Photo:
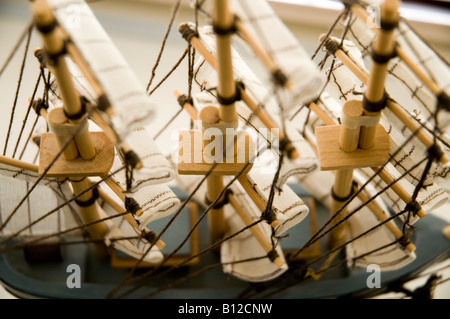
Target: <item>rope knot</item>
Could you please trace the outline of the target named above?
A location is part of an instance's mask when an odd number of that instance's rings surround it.
[[[138,155],[132,150],[128,150],[127,152],[124,152],[124,160],[126,165],[133,169],[136,167],[140,160]]]
[[[99,195],[97,186],[96,185],[93,189],[92,187],[92,194],[90,198],[86,200],[75,199],[76,204],[81,207],[88,207],[94,204],[97,199],[98,199]]]
[[[188,96],[184,94],[183,94],[179,96],[177,100],[181,108],[182,107],[187,103],[193,105],[193,100],[191,96]]]
[[[268,224],[272,224],[276,219],[276,215],[272,207],[267,206],[265,210],[261,213],[261,219],[266,221]]]
[[[221,36],[225,36],[231,34],[233,34],[237,32],[237,28],[236,25],[239,18],[237,15],[233,15],[233,20],[229,27],[224,27],[226,28],[216,25],[218,24],[213,23],[213,30],[215,34]]]
[[[420,211],[421,207],[419,203],[415,200],[406,204],[405,209],[406,211],[410,211],[411,212],[415,215]]]
[[[133,214],[133,215],[141,208],[137,201],[134,198],[130,197],[127,196],[125,199],[125,207],[128,213],[129,212]]]
[[[212,209],[219,209],[223,207],[225,205],[229,203],[229,195],[234,193],[233,192],[232,190],[228,188],[225,192],[223,196],[222,200],[218,201],[215,205],[212,206]],[[206,195],[205,196],[205,203],[209,206],[212,204],[214,203],[208,199]]]
[[[148,231],[143,234],[143,238],[147,240],[150,244],[152,244],[156,243],[157,235],[152,231]]]
[[[435,161],[439,161],[443,154],[444,154],[441,148],[435,143],[431,145],[427,150],[429,158]]]
[[[44,102],[41,98],[39,98],[32,101],[32,107],[35,111],[38,116],[40,116],[40,111],[43,109],[47,110],[49,106],[48,105],[48,104]]]
[[[448,94],[446,92],[442,91],[437,97],[437,111],[442,110],[450,111],[450,98]]]
[[[407,232],[409,233],[404,233],[398,240],[398,242],[401,248],[404,249],[405,249],[410,242],[411,233]]]
[[[189,25],[188,24],[184,24],[179,27],[179,32],[180,32],[182,37],[189,43],[193,37],[198,37],[198,33],[195,30],[191,29]]]
[[[267,253],[267,258],[268,256],[269,260],[273,262],[274,260],[275,262],[275,259],[279,257],[279,256],[276,250],[274,249],[273,249]]]

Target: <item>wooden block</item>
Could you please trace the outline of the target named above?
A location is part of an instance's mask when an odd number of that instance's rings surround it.
[[[103,132],[90,132],[93,144],[96,150],[96,156],[91,160],[83,160],[80,156],[73,160],[66,160],[62,155],[57,159],[45,176],[52,177],[62,177],[64,178],[70,176],[75,177],[98,176],[106,175],[112,166],[114,158],[114,146],[112,143]],[[56,137],[53,133],[43,133],[41,138],[39,168],[39,174],[43,174],[45,170],[53,160],[59,152],[60,148],[57,142]]]
[[[215,163],[207,163],[203,154],[203,146],[202,133],[199,131],[192,130],[190,131],[184,131],[180,132],[178,167],[178,173],[181,175],[206,175],[214,164]],[[232,163],[229,163],[230,159],[223,158],[223,163],[218,163],[212,172],[212,175],[237,175],[254,155],[254,144],[249,134],[245,132],[239,132],[243,133],[237,141],[237,151]],[[244,174],[250,170],[253,165],[252,161],[247,167]]]
[[[316,128],[315,132],[316,134],[318,150],[321,168],[323,171],[379,166],[385,162],[389,155],[390,143],[388,134],[379,123],[376,128],[375,140],[375,144],[373,148],[365,150],[359,149],[353,152],[345,152],[341,150],[339,141],[341,126],[339,125],[329,125]]]

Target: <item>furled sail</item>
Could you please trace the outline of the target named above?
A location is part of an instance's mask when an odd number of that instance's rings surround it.
[[[236,80],[244,84],[246,94],[264,111],[272,117],[279,126],[276,130],[280,130],[284,129],[287,136],[301,155],[296,159],[286,159],[283,163],[281,171],[276,185],[280,187],[291,177],[296,175],[309,174],[318,168],[318,160],[310,146],[292,125],[287,121],[285,127],[282,124],[283,120],[280,117],[280,109],[276,99],[242,59],[236,50],[233,50],[233,70]],[[238,101],[236,105],[239,116],[244,122],[244,127],[250,128],[248,132],[258,140],[269,144],[268,149],[261,153],[256,160],[260,158],[272,159],[272,167],[277,165],[280,154],[278,149],[279,143],[275,130],[268,129],[242,101]],[[204,92],[193,97],[199,105],[218,105],[217,101],[214,96],[214,90],[217,86],[217,74],[213,68],[201,58],[195,66],[195,81],[202,84],[200,89]],[[215,50],[214,34],[210,32],[210,27],[199,28],[200,38],[207,48],[214,54]]]
[[[278,67],[276,70],[270,70],[271,81],[277,83],[277,87],[274,91],[280,100],[279,106],[287,111],[300,104],[308,103],[317,99],[325,83],[325,78],[321,75],[316,66],[311,60],[306,51],[291,32],[278,17],[266,0],[251,1],[247,0],[234,0],[230,2],[230,9],[238,18],[252,38],[256,39],[266,50]],[[204,12],[211,12],[210,7],[211,1],[202,1],[200,5]],[[280,84],[287,80],[290,84],[286,87]],[[239,69],[234,67],[237,76],[239,79]]]
[[[165,183],[150,184],[134,189],[127,190],[127,179],[125,170],[121,170],[121,171],[113,175],[112,178],[121,188],[121,190],[125,193],[127,198],[131,198],[138,203],[142,212],[140,216],[135,215],[136,220],[139,221],[140,227],[142,228],[152,221],[172,214],[180,207],[180,200],[170,188]],[[116,154],[111,173],[123,166],[123,163],[120,157]]]
[[[220,250],[221,254],[221,260],[224,272],[229,273],[240,279],[252,282],[258,282],[267,281],[277,277],[284,273],[287,269],[286,263],[282,267],[278,267],[267,258],[267,254],[250,231],[250,229],[240,233],[236,236],[222,243]],[[255,205],[240,185],[236,184],[231,188],[235,197],[239,204],[245,211],[249,213],[253,221],[258,221],[261,214]],[[227,235],[235,234],[245,227],[245,225],[232,207],[225,207],[225,220],[227,224]],[[257,226],[263,233],[267,239],[271,239],[271,226],[265,222],[261,222]],[[284,256],[279,243],[275,243],[275,250],[284,262]],[[247,260],[247,262],[241,262]]]
[[[389,134],[390,140],[390,163],[385,168],[393,178],[399,178],[403,173],[410,171],[398,182],[409,194],[413,194],[415,187],[420,180],[424,164],[412,170],[413,166],[419,162],[427,151],[427,147],[415,137],[411,138],[412,132],[405,129],[405,125],[392,112],[389,108],[385,108],[381,115],[380,122]],[[332,79],[327,87],[327,92],[338,100],[344,102],[350,100],[362,100],[362,94],[365,90],[365,85],[345,66],[341,63],[336,63],[332,71]],[[430,211],[446,202],[448,198],[446,191],[439,185],[447,180],[448,165],[434,162],[431,167],[426,180],[427,187],[420,189],[417,200],[423,207],[425,211]],[[342,45],[342,49],[367,72],[365,68],[361,52],[352,41],[345,40]],[[399,198],[392,189],[387,189],[383,196],[389,206],[396,211],[400,211],[405,208],[406,203]],[[373,182],[379,190],[386,188],[386,184],[377,176]],[[360,169],[367,178],[373,174],[373,169]],[[408,105],[411,114],[414,113],[413,100]],[[328,103],[328,109],[333,109],[337,104]],[[408,96],[409,92],[397,90],[396,95],[400,92]],[[330,116],[336,115],[338,110],[334,109]],[[443,151],[449,155],[448,149],[444,146]],[[417,220],[417,216],[410,221]],[[334,118],[337,124],[338,118]],[[402,76],[401,80],[406,79]]]
[[[135,153],[143,166],[134,168],[132,188],[128,191],[133,192],[147,185],[161,184],[169,182],[173,179],[175,172],[166,158],[158,148],[153,139],[146,129],[142,126],[137,126],[133,129],[131,129],[124,140],[129,148]],[[67,58],[66,60],[70,70],[75,86],[79,93],[87,99],[90,103],[95,104],[96,102],[94,93],[88,82],[76,64]],[[61,102],[55,94],[50,94],[50,100],[54,106],[60,106]],[[52,92],[57,92],[56,86]],[[90,122],[91,126],[95,127],[94,123]],[[126,184],[122,186],[126,189]]]
[[[95,77],[108,101],[114,108],[113,114],[102,114],[103,117],[109,117],[108,123],[117,135],[120,142],[124,142],[135,154],[141,165],[132,169],[133,174],[127,177],[125,166],[132,165],[125,160],[126,155],[116,152],[111,173],[117,171],[111,178],[125,196],[125,205],[131,202],[137,204],[126,208],[140,210],[134,216],[139,225],[138,230],[122,217],[113,217],[117,213],[110,209],[105,210],[106,214],[112,218],[108,221],[109,230],[105,239],[107,244],[133,257],[152,263],[162,261],[162,254],[155,245],[149,252],[150,243],[141,232],[151,221],[171,214],[178,209],[180,201],[166,183],[173,179],[174,171],[165,157],[161,154],[149,133],[142,127],[154,117],[154,107],[137,78],[84,1],[49,1],[60,24],[68,34]],[[76,90],[93,105],[99,104],[102,98],[83,73],[80,66],[67,57],[66,59]],[[61,106],[62,101],[58,98],[58,89],[54,88],[50,93],[50,108]],[[96,129],[94,122],[89,121],[90,128]]]
[[[100,84],[108,101],[114,108],[114,114],[109,118],[114,129],[123,141],[134,129],[141,127],[154,118],[155,107],[147,95],[143,86],[137,78],[122,55],[113,43],[84,0],[52,0],[48,2],[53,9],[58,22],[68,34],[79,50]],[[96,96],[97,100],[102,97]]]
[[[395,56],[388,63],[388,72],[386,86],[387,93],[403,107],[412,116],[418,119],[425,125],[432,120],[434,115],[437,110],[437,98],[411,71],[405,62],[399,56]],[[405,21],[400,20],[395,35],[395,39],[399,48],[408,54],[414,64],[420,65],[427,75],[448,95],[450,92],[450,71],[447,63],[442,60],[431,47],[420,38],[409,26]],[[349,26],[350,30],[348,37],[362,53],[364,57],[369,53],[368,51],[375,34],[373,30],[367,25],[367,21],[355,15],[353,16]],[[438,115],[440,125],[445,129],[450,117],[447,112],[440,112]],[[376,1],[371,4],[372,7],[378,5],[381,1]],[[443,137],[448,143],[448,137],[444,136]],[[433,129],[431,125],[427,127]]]

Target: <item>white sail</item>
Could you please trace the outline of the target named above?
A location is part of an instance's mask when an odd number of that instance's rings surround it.
[[[376,227],[381,223],[369,209],[365,207],[360,210],[348,220],[349,228],[349,238],[357,239],[346,245],[347,260],[349,267],[359,267],[367,270],[367,266],[375,264],[383,271],[389,271],[398,269],[405,266],[415,260],[416,254],[410,252],[399,243],[393,234],[385,227]],[[349,209],[352,210],[360,205],[360,201],[356,199],[352,203]],[[373,228],[375,229],[367,233],[367,230]],[[387,208],[383,211],[387,212]]]
[[[137,78],[122,55],[113,43],[84,0],[48,0],[49,5],[53,8],[57,21],[69,35],[70,39],[74,42],[96,77],[109,101],[114,108],[115,113],[110,119],[116,132],[123,140],[134,129],[141,127],[154,118],[155,107],[147,95],[143,86]]]
[[[400,57],[396,56],[391,59],[388,63],[388,73],[386,81],[386,90],[390,97],[397,101],[413,117],[415,117],[425,124],[433,119],[434,114],[436,110],[437,100],[436,96],[415,76],[406,64]],[[450,69],[446,63],[425,43],[409,27],[406,22],[400,20],[398,27],[395,33],[395,39],[401,49],[405,51],[415,64],[424,70],[427,75],[438,84],[438,86],[448,94],[450,93]],[[366,22],[355,16],[350,23],[350,28],[349,37],[361,51],[364,56],[368,56],[370,46],[375,34],[368,26]],[[450,121],[450,117],[447,112],[440,112],[438,117],[440,125],[445,128]],[[444,135],[443,137],[448,143],[449,137]]]
[[[135,215],[136,220],[139,222],[141,228],[143,228],[149,223],[154,220],[159,219],[172,214],[180,207],[180,200],[168,186],[164,184],[148,184],[132,190],[128,192],[127,189],[127,179],[125,170],[122,170],[112,176],[112,178],[121,188],[127,197],[134,199],[142,210],[142,214],[139,216]],[[111,172],[114,172],[124,165],[116,152],[115,158]]]
[[[246,281],[255,282],[266,281],[282,275],[287,270],[286,266],[279,268],[267,258],[267,254],[250,230],[240,231],[246,226],[232,206],[228,204],[224,208],[224,214],[227,227],[224,237],[228,237],[240,233],[228,239],[221,244],[220,253],[224,272],[229,273],[236,277]],[[261,212],[249,196],[243,189],[236,180],[230,187],[234,197],[253,222],[255,222],[261,219]],[[190,193],[200,184],[203,177],[199,176],[186,175],[178,178],[177,183],[185,192]],[[194,200],[199,202],[205,207],[209,207],[205,199],[206,189],[205,183],[202,183],[200,187],[193,196]],[[266,241],[270,243],[272,232],[271,227],[266,221],[261,221],[257,226],[263,234]],[[274,200],[273,206],[274,210],[279,212],[286,207],[286,203],[280,202],[279,197]],[[275,249],[282,260],[285,260],[279,243],[275,243]],[[230,178],[226,178],[224,182],[228,183]],[[303,219],[307,214],[307,210],[302,216]],[[284,195],[280,198],[284,200]],[[255,258],[255,260],[245,260]],[[299,198],[294,194],[297,199]]]
[[[285,129],[285,134],[289,138],[300,154],[296,160],[285,159],[276,186],[281,187],[291,177],[297,175],[308,174],[318,169],[318,159],[311,147],[288,121],[284,128],[280,116],[279,104],[267,88],[251,70],[240,56],[237,51],[232,49],[233,64],[233,69],[236,80],[240,81],[244,84],[246,94],[272,118],[279,127],[274,131],[268,129],[253,113],[243,101],[236,102],[236,109],[239,116],[243,123],[242,126],[257,140],[267,144],[267,150],[260,154],[256,161],[266,158],[268,160],[272,159],[272,165],[277,165],[280,154],[277,148],[278,144],[278,130]],[[200,108],[204,105],[219,105],[212,92],[217,85],[217,73],[211,66],[202,59],[200,59],[195,66],[195,79],[197,83],[201,83],[201,88],[202,92],[194,96],[194,100]],[[208,27],[199,29],[200,37],[210,51],[215,54],[215,44],[213,36]],[[263,169],[266,170],[267,166]]]
[[[275,230],[277,235],[281,235],[293,226],[302,221],[307,216],[309,209],[300,197],[294,193],[291,188],[286,185],[280,190],[275,189],[275,193],[273,203],[273,209],[279,224]],[[273,180],[273,176],[269,174],[259,174],[250,172],[247,176],[248,180],[259,195],[267,204],[271,190]]]
[[[285,263],[282,267],[278,267],[267,258],[267,254],[259,243],[249,229],[248,229],[236,236],[222,243],[220,248],[221,258],[224,272],[229,273],[240,279],[252,282],[256,282],[267,281],[282,275],[288,268]],[[260,218],[260,213],[248,196],[246,192],[237,184],[232,187],[233,193],[240,206],[251,216],[252,221],[258,221]],[[224,212],[227,225],[227,235],[235,234],[246,226],[232,207],[225,207]],[[271,226],[264,222],[260,222],[257,227],[261,230],[268,242],[271,242]],[[279,244],[275,242],[275,250],[280,258],[284,261],[284,255]],[[256,259],[245,262],[238,262],[240,261],[254,258]]]
[[[67,204],[56,210],[55,209],[73,196],[67,182],[54,178],[43,178],[37,185],[22,204],[17,208],[17,206],[31,189],[40,176],[34,172],[4,164],[0,164],[0,225],[1,229],[0,234],[5,236],[15,234],[20,231],[18,237],[29,236],[40,236],[53,234],[77,227],[81,224],[78,214],[78,210],[74,202]],[[63,236],[76,236],[80,234],[80,229],[67,233]],[[26,227],[32,223],[32,227]]]
[[[163,184],[169,182],[173,179],[175,172],[169,162],[156,145],[152,137],[144,127],[135,125],[135,129],[130,129],[124,140],[127,145],[138,157],[143,167],[135,167],[133,175],[133,181],[132,188],[128,191],[133,192],[146,185]],[[68,57],[66,59],[75,86],[78,92],[93,104],[95,104],[95,95],[84,76],[76,64],[72,62]],[[48,96],[53,107],[62,106],[62,101],[53,93]],[[90,122],[91,127],[95,127],[94,123]]]
[[[416,137],[410,138],[412,132],[406,129],[404,124],[386,107],[381,114],[380,122],[388,133],[390,141],[390,154],[394,157],[390,158],[390,163],[386,165],[386,169],[392,177],[397,178],[409,170],[422,159],[427,152],[427,147]],[[362,100],[365,86],[350,70],[341,63],[336,63],[332,71],[330,83],[328,84],[326,92],[342,103],[349,100]],[[448,198],[448,194],[439,184],[448,180],[447,174],[449,167],[440,163],[433,163],[429,172],[425,183],[428,187],[420,189],[417,200],[427,212],[445,203]],[[412,196],[415,187],[419,181],[425,164],[423,164],[408,173],[398,183]],[[343,42],[342,49],[366,71],[361,53],[352,41],[347,40]],[[389,205],[397,211],[401,211],[406,205],[392,189],[388,189],[382,196]],[[330,103],[332,99],[328,99],[321,105],[328,104],[327,109],[333,111],[328,114],[335,122],[339,123],[338,111],[339,103]],[[372,184],[376,185],[380,192],[386,185],[379,177],[375,177]],[[374,174],[372,169],[361,169],[367,178]],[[417,220],[417,216],[410,221]],[[444,153],[449,154],[445,148]],[[403,95],[408,94],[403,91]]]
[[[105,237],[105,241],[107,245],[124,253],[138,260],[142,259],[143,262],[155,264],[162,261],[163,255],[159,248],[155,244],[151,248],[151,243],[146,239],[141,230],[135,228],[127,221],[122,217],[117,218],[112,218],[113,223]],[[113,216],[118,213],[115,211],[105,203],[103,206],[104,210],[108,216]]]
[[[306,51],[296,38],[275,13],[269,3],[265,0],[232,0],[230,3],[230,10],[236,14],[250,34],[265,48],[276,64],[292,86],[288,88],[277,87],[275,91],[279,94],[282,100],[280,107],[287,111],[295,107],[299,104],[304,104],[316,100],[322,89],[325,83],[325,78],[321,75],[316,66],[311,60]],[[201,4],[202,9],[207,12],[211,12],[211,5],[210,1],[203,1]],[[239,69],[234,66],[238,79],[239,77]]]

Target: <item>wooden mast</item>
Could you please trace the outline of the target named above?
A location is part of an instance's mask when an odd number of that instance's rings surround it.
[[[295,159],[300,156],[299,151],[294,146],[292,142],[288,140],[283,131],[278,127],[273,119],[251,98],[243,87],[238,87],[237,89],[242,100],[248,107],[268,129],[275,129],[278,133],[278,138],[280,141],[284,139],[286,142],[286,149],[288,158]],[[217,60],[207,49],[195,33],[193,33],[185,39],[193,46],[214,69],[218,70],[218,64]],[[245,40],[251,45],[255,52],[263,61],[272,73],[279,70],[275,63],[265,50],[253,39],[245,32],[246,35]],[[240,23],[238,18],[235,25],[240,33],[244,31],[242,23]],[[189,29],[189,25],[183,24],[179,26],[179,31]],[[289,85],[288,81],[285,85]]]
[[[79,162],[90,161],[95,166],[97,151],[87,126],[84,106],[74,87],[67,64],[64,59],[65,47],[61,31],[51,9],[45,0],[34,0],[33,5],[33,14],[36,25],[42,36],[44,43],[44,48],[49,59],[49,66],[56,78],[63,101],[63,109],[57,108],[48,113],[47,120],[54,133],[47,133],[46,138],[41,140],[40,172],[47,167],[53,158],[53,154],[47,153],[48,150],[63,145],[72,130],[73,133],[79,125],[85,126],[76,134],[74,139],[64,151],[64,158],[59,159],[69,164],[75,161]],[[90,190],[77,198],[77,202],[84,222],[88,223],[96,221],[102,218],[101,210],[96,201],[95,190]],[[74,193],[78,194],[91,187],[90,180],[79,171],[79,165],[74,169],[64,169],[58,172],[53,172],[53,176],[65,176],[70,178]],[[93,240],[103,240],[108,229],[105,223],[96,223],[87,229]],[[52,144],[52,136],[58,140],[57,144]],[[107,161],[106,170],[110,169]]]
[[[213,8],[213,23],[216,34],[217,53],[218,61],[217,67],[218,77],[218,84],[217,93],[220,105],[219,111],[214,107],[207,107],[200,112],[199,117],[202,122],[203,132],[208,128],[223,121],[225,128],[237,129],[237,115],[235,107],[236,87],[233,75],[231,49],[231,39],[233,23],[233,17],[229,9],[227,0],[215,0]],[[226,229],[225,225],[223,207],[210,209],[209,219],[211,242],[216,242],[224,236]],[[223,176],[210,174],[206,179],[207,192],[206,197],[209,202],[214,202],[223,190]],[[227,149],[226,140],[226,132],[222,130],[223,137],[222,146],[222,150],[214,150],[223,152]],[[208,144],[204,138],[204,148]]]
[[[380,14],[381,28],[377,29],[376,36],[372,44],[372,62],[369,80],[366,89],[363,102],[364,111],[364,115],[373,116],[378,116],[385,105],[385,81],[387,73],[387,63],[393,55],[395,42],[394,36],[394,32],[399,20],[399,0],[385,0],[380,7]],[[359,147],[363,149],[367,149],[372,148],[374,144],[375,128],[362,126]]]
[[[394,41],[393,32],[398,22],[398,0],[386,0],[381,6],[381,20],[382,28],[378,29],[377,36],[373,43],[373,61],[367,89],[362,103],[358,101],[348,101],[344,104],[339,144],[341,149],[332,156],[326,154],[327,148],[325,140],[330,138],[333,131],[328,130],[325,135],[319,133],[327,131],[322,128],[316,128],[316,133],[322,170],[324,169],[326,160],[336,161],[334,167],[338,168],[336,172],[334,185],[332,189],[332,201],[330,214],[333,219],[331,225],[338,223],[347,215],[346,208],[340,208],[352,195],[353,168],[377,165],[360,165],[357,158],[351,158],[345,162],[346,153],[353,153],[365,157],[373,157],[378,153],[376,149],[381,146],[375,135],[381,133],[388,139],[387,134],[378,123],[380,114],[385,102],[385,95],[384,86],[387,70],[387,63],[392,55],[394,48]],[[329,247],[334,248],[341,245],[345,240],[347,233],[347,222],[343,222],[331,231],[329,238]],[[383,163],[389,154],[389,147],[384,149],[385,155],[380,157],[380,162]],[[334,216],[338,211],[338,215]]]
[[[232,67],[231,37],[235,30],[235,16],[230,12],[227,0],[215,0],[213,11],[213,29],[216,34],[217,60],[210,52],[205,49],[197,37],[197,34],[186,25],[181,25],[179,29],[183,36],[191,45],[195,44],[199,50],[217,71],[218,75],[217,99],[220,107],[206,106],[199,112],[198,116],[202,124],[202,135],[195,131],[184,133],[180,136],[180,156],[178,160],[178,173],[191,175],[208,174],[206,181],[206,202],[217,204],[211,208],[209,215],[210,241],[214,243],[222,238],[227,230],[223,212],[223,205],[229,202],[233,206],[245,225],[249,226],[253,223],[248,212],[242,210],[232,194],[226,193],[219,199],[224,187],[223,175],[233,175],[242,174],[238,180],[244,185],[245,175],[251,168],[253,164],[251,156],[253,145],[251,138],[245,131],[235,133],[238,126],[238,118],[235,105],[238,95]],[[278,267],[282,267],[285,263],[275,250],[272,244],[264,235],[258,225],[253,225],[250,229],[260,245],[268,253],[267,257]],[[194,120],[198,118],[195,109],[185,101],[182,106]],[[263,213],[264,209],[262,200],[256,193],[252,193],[251,198]],[[214,135],[214,140],[209,141],[208,129],[220,130],[221,135]],[[202,146],[199,150],[198,136],[203,136],[201,142]],[[216,153],[208,154],[212,149],[216,152],[221,152],[219,157]],[[278,221],[271,222],[272,227],[277,227]],[[210,148],[212,143],[222,148]],[[239,156],[241,151],[245,154],[244,159]],[[175,96],[180,97],[180,93],[175,90]],[[220,137],[222,141],[215,141]],[[197,162],[201,157],[201,163]]]

